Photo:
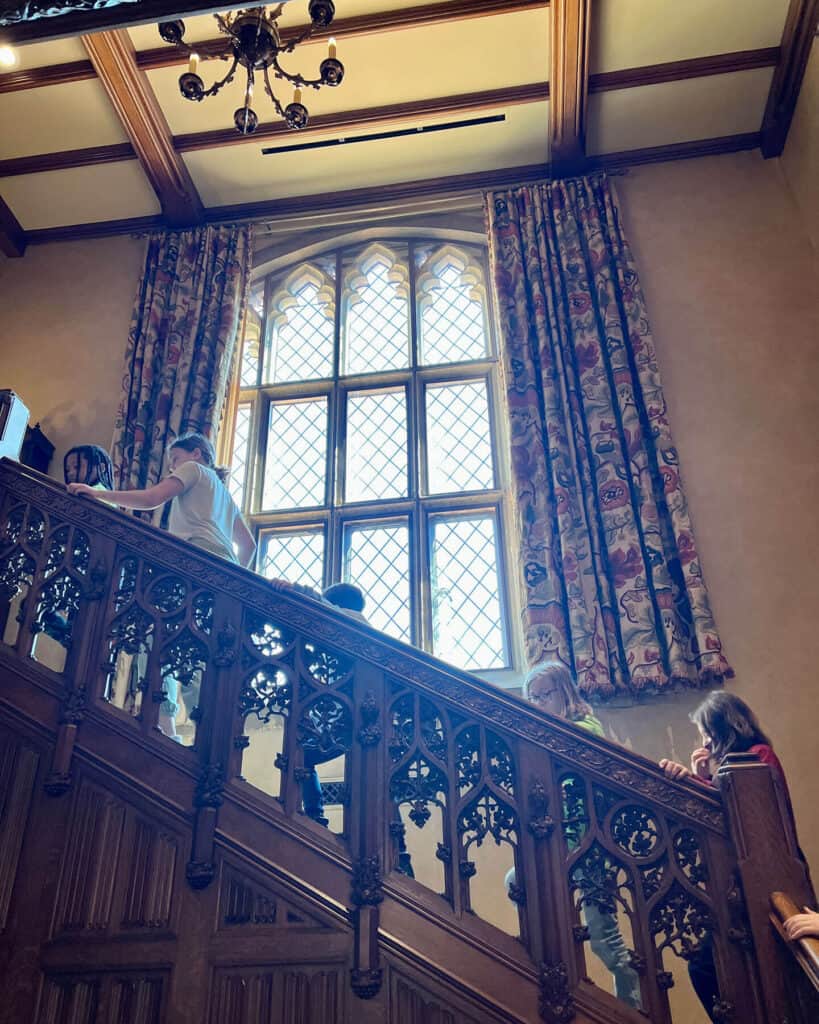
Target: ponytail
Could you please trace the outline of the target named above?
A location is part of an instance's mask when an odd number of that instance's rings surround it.
[[[221,481],[226,483],[230,473],[230,468],[222,466],[216,466],[215,462],[216,458],[214,446],[205,435],[195,432],[190,432],[179,436],[170,446],[170,449],[179,448],[188,452],[192,452],[197,449],[200,451],[203,465],[214,470]]]

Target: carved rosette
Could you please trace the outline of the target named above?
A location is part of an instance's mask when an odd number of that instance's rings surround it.
[[[368,968],[366,969],[352,969],[350,973],[351,979],[351,986],[355,994],[360,998],[365,1000],[374,998],[380,991],[383,979],[383,972],[381,968]]]
[[[233,665],[236,659],[236,644],[238,635],[236,629],[230,622],[226,622],[216,635],[217,651],[213,658],[214,664],[220,668],[228,668]]]
[[[186,866],[186,879],[191,888],[198,890],[206,889],[214,879],[216,869],[214,863],[209,861],[189,861]]]
[[[354,862],[351,889],[351,898],[353,905],[357,907],[368,906],[378,906],[383,900],[384,896],[380,860],[377,855],[360,859]]]
[[[545,963],[541,963],[539,976],[540,988],[539,1010],[541,1018],[547,1024],[565,1024],[575,1018],[575,1010],[573,1000],[569,988],[568,970],[565,963],[560,962],[552,965]]]
[[[375,747],[381,739],[382,731],[378,721],[380,713],[374,694],[371,690],[366,696],[360,707],[361,727],[358,733],[358,740],[364,748]]]
[[[718,999],[714,1001],[711,1013],[712,1020],[716,1022],[729,1022],[733,1019],[734,1009],[733,1004],[727,1001]]]
[[[60,723],[64,724],[79,725],[84,719],[84,712],[86,704],[86,687],[82,687],[68,692],[63,703],[60,716]]]
[[[541,780],[533,778],[531,782],[528,794],[529,821],[527,827],[536,840],[547,840],[551,835],[555,826],[554,821],[548,813],[548,798],[546,789]]]
[[[225,782],[225,773],[222,764],[209,764],[204,767],[201,774],[194,799],[195,806],[199,808],[217,808],[222,805]]]
[[[88,601],[100,601],[105,595],[108,582],[108,573],[105,563],[102,559],[98,559],[91,568],[85,590],[85,596]]]
[[[70,772],[50,771],[43,785],[44,791],[50,796],[57,797],[66,793],[71,787],[73,779]]]

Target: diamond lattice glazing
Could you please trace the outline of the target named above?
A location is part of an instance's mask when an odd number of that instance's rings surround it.
[[[390,266],[380,260],[370,267],[364,284],[356,293],[348,308],[344,332],[344,372],[349,375],[401,368],[408,366],[409,338],[409,309],[407,297],[390,278]]]
[[[275,578],[284,579],[320,590],[323,582],[324,536],[322,532],[292,532],[268,534],[262,539],[261,572],[268,579]]]
[[[486,384],[483,380],[464,383],[428,386],[426,390],[427,438],[429,493],[435,494],[490,489],[494,487],[494,475]]]
[[[396,392],[351,394],[347,402],[347,418],[345,501],[350,502],[374,500],[407,496],[407,420],[405,391]]]
[[[288,403],[283,402],[271,404],[264,478],[263,508],[271,510],[287,508],[311,507],[323,504],[325,497],[326,454],[327,444],[327,400],[322,398]]]
[[[431,579],[433,614],[433,650],[435,655],[461,668],[486,669],[501,667],[506,663],[503,636],[494,520],[487,516],[468,519],[436,520],[433,529]]]
[[[252,403],[240,403],[237,408],[234,435],[233,454],[230,474],[227,485],[230,494],[239,508],[243,505],[248,459]]]
[[[420,327],[420,342],[421,362],[426,365],[432,365],[482,359],[488,355],[483,302],[469,297],[470,286],[462,282],[461,269],[448,263],[438,275],[438,287],[432,288],[421,303]]]
[[[376,628],[399,640],[411,642],[410,612],[408,530],[403,524],[368,528],[351,528],[346,535],[344,578],[360,587],[364,593],[367,601],[365,612],[368,621]]]
[[[270,354],[272,369],[266,375],[275,383],[328,378],[333,374],[334,325],[332,316],[328,317],[327,304],[319,300],[319,288],[312,282],[307,282],[295,292],[296,304],[291,306],[279,317],[274,320],[271,332]]]

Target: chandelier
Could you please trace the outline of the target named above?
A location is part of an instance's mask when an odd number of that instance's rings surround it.
[[[319,89],[322,85],[337,86],[343,80],[344,66],[336,57],[335,39],[329,39],[329,55],[320,63],[318,79],[308,79],[297,73],[293,75],[280,66],[279,57],[291,53],[317,29],[327,28],[333,20],[335,10],[333,0],[310,0],[308,8],[311,24],[297,37],[286,43],[282,43],[277,21],[284,7],[284,2],[268,13],[265,6],[254,7],[223,15],[213,14],[219,29],[226,37],[223,52],[214,54],[215,58],[232,62],[227,74],[207,88],[197,71],[201,59],[194,46],[184,42],[185,25],[182,20],[166,21],[158,25],[162,40],[178,47],[189,57],[189,69],[179,77],[179,89],[187,100],[200,102],[206,97],[215,95],[234,80],[237,73],[246,80],[244,104],[234,112],[234,124],[241,134],[252,134],[259,124],[258,116],[251,106],[257,74],[261,79],[264,91],[270,98],[278,114],[294,129],[305,128],[308,122],[308,110],[302,102],[302,90],[306,88]],[[273,90],[270,79],[271,73],[274,77],[294,85],[293,101],[283,107]]]

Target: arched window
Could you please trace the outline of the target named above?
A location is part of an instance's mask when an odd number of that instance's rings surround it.
[[[414,644],[457,666],[481,671],[511,667],[506,588],[503,569],[503,479],[498,455],[497,360],[486,282],[485,252],[481,246],[428,239],[387,239],[331,250],[254,282],[238,372],[230,487],[257,535],[259,572],[320,588],[338,580],[354,581],[366,593],[368,621],[390,635]]]

